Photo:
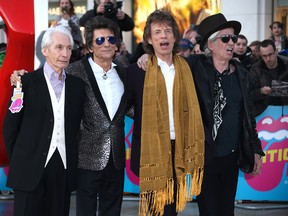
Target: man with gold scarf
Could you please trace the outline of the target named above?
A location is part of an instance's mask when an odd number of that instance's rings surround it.
[[[241,23],[234,20],[228,21],[223,14],[219,13],[205,18],[199,25],[198,32],[201,36],[200,47],[204,54],[191,55],[186,59],[191,69],[199,99],[205,133],[205,164],[201,192],[197,197],[199,212],[201,216],[223,216],[234,215],[234,209],[238,178],[239,168],[244,172],[253,176],[260,175],[262,164],[261,156],[265,155],[262,149],[261,142],[258,137],[255,120],[250,110],[249,86],[248,77],[248,71],[243,67],[237,61],[232,59],[234,45],[237,41],[237,36],[241,29]],[[145,70],[148,62],[147,55],[143,55],[137,62],[138,66]]]
[[[163,11],[157,10],[150,14],[147,20],[143,36],[143,48],[149,55],[148,66],[146,72],[138,68],[137,64],[133,64],[128,67],[127,76],[127,90],[130,103],[134,105],[135,112],[134,121],[134,129],[132,141],[131,165],[131,169],[140,179],[140,196],[139,215],[158,215],[173,216],[184,209],[187,201],[191,200],[193,195],[199,195],[203,176],[204,158],[204,132],[198,100],[191,71],[187,63],[182,57],[178,56],[180,36],[176,22],[172,15]]]

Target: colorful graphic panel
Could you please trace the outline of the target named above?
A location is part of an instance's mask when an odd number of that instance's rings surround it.
[[[131,193],[139,193],[139,179],[130,169],[130,159],[132,143],[133,125],[133,121],[131,118],[127,117],[125,117],[125,136],[126,156],[126,164],[125,175],[124,192]]]
[[[262,147],[266,155],[263,159],[263,165],[261,175],[253,177],[240,172],[236,200],[258,200],[281,201],[288,201],[288,106],[269,106],[263,113],[256,118],[257,124],[257,129],[262,145]]]

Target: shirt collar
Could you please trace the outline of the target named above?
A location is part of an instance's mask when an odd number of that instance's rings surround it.
[[[46,61],[43,68],[44,72],[47,76],[50,81],[51,79],[52,74],[56,74],[54,76],[56,75],[58,78],[59,76],[53,69],[49,64],[47,61]],[[62,77],[61,81],[63,81],[64,82],[66,78],[66,74],[64,69],[62,69]]]
[[[90,56],[88,60],[90,62],[91,66],[92,66],[97,70],[94,72],[98,72],[102,73],[103,72],[103,68],[94,61],[93,60]],[[116,65],[113,61],[111,67],[109,70],[114,69],[117,65],[117,63]]]
[[[157,57],[157,60],[158,66],[163,67],[174,68],[174,64],[173,64],[170,66],[164,61]]]

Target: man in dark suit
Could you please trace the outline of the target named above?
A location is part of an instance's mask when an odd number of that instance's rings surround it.
[[[10,108],[7,113],[4,124],[4,137],[10,164],[10,168],[7,182],[7,186],[13,188],[14,192],[14,216],[37,216],[41,215],[54,216],[68,216],[69,214],[71,191],[76,190],[77,175],[77,145],[76,136],[79,129],[83,111],[84,92],[84,83],[80,79],[66,74],[64,69],[68,65],[72,50],[73,44],[73,40],[70,31],[64,27],[58,26],[47,29],[43,37],[41,46],[42,52],[46,59],[44,66],[34,72],[28,73],[22,78],[22,88],[24,96],[19,88],[15,89]],[[14,102],[18,100],[18,104]]]

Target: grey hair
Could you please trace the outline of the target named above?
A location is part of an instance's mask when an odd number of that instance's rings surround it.
[[[217,31],[215,32],[208,37],[210,38],[208,38],[206,43],[204,47],[204,54],[207,56],[211,56],[211,51],[208,47],[208,44],[207,46],[208,41],[212,41],[216,39],[215,38],[218,34],[220,31]]]
[[[217,31],[215,32],[209,36],[208,40],[214,40],[216,36],[217,36],[220,31]]]
[[[65,35],[69,38],[72,48],[74,44],[73,38],[71,34],[70,30],[63,26],[59,25],[57,26],[53,26],[47,29],[43,36],[41,44],[41,47],[42,49],[51,46],[52,42],[52,35],[56,32],[57,32],[61,33]]]

